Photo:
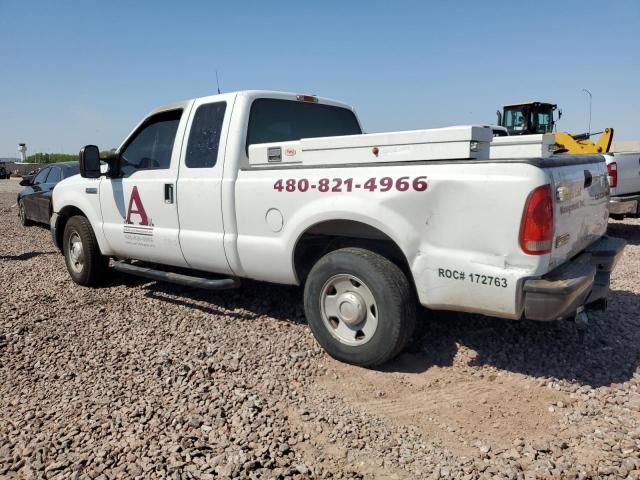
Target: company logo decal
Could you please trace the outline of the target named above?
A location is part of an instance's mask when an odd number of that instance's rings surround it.
[[[124,239],[126,244],[147,247],[154,247],[153,232],[154,229],[152,220],[147,213],[145,209],[140,195],[136,185],[132,190],[128,205],[127,214],[123,228]]]
[[[139,225],[150,226],[150,222],[145,210],[138,191],[137,186],[134,186],[131,195],[127,212],[126,224],[131,225],[135,223],[132,220],[132,215],[136,215],[140,217]]]

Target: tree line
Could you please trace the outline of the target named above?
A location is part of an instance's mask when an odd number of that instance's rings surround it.
[[[26,162],[31,163],[40,163],[38,164],[51,163],[63,162],[72,161],[78,161],[79,157],[78,154],[50,153],[44,153],[40,152],[27,156]],[[105,158],[114,153],[116,149],[109,150],[104,150],[100,152],[100,157]]]

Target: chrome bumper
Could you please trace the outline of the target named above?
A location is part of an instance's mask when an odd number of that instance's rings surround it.
[[[635,215],[639,213],[640,199],[640,195],[630,195],[632,196],[611,197],[608,205],[609,209],[609,213],[615,215]]]
[[[611,272],[622,254],[626,242],[622,239],[605,236],[593,244],[578,256],[555,269],[539,279],[530,279],[525,281],[523,286],[524,296],[524,317],[531,320],[550,321],[573,317],[578,309],[583,306],[588,307],[598,305],[604,308],[609,290]]]

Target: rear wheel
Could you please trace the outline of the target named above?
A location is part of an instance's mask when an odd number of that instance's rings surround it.
[[[75,283],[84,286],[94,286],[99,284],[103,281],[107,268],[109,259],[100,253],[99,247],[90,223],[87,218],[80,216],[74,216],[66,222],[63,238],[63,250],[68,271]]]
[[[21,198],[18,202],[18,213],[21,225],[27,227],[25,226],[29,226],[34,225],[32,221],[28,219],[25,208],[24,203],[22,199]]]
[[[332,357],[345,362],[368,367],[380,365],[396,356],[405,347],[413,332],[416,314],[414,293],[407,278],[397,266],[386,258],[367,250],[358,248],[345,248],[330,253],[321,258],[310,271],[305,287],[305,311],[310,327],[319,343]]]

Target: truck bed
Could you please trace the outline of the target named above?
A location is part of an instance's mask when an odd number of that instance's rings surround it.
[[[295,268],[282,268],[289,260],[299,238],[309,230],[337,232],[328,225],[339,218],[345,235],[353,234],[354,225],[368,225],[361,235],[368,236],[374,229],[380,237],[388,238],[400,247],[411,269],[421,303],[430,308],[475,312],[516,319],[522,317],[523,305],[520,283],[528,278],[540,278],[579,252],[605,233],[607,224],[607,188],[605,167],[602,156],[562,155],[540,158],[513,158],[509,159],[412,157],[383,161],[374,158],[370,150],[376,142],[346,137],[340,147],[302,151],[303,155],[294,162],[264,162],[270,148],[300,148],[302,144],[329,147],[329,139],[253,146],[249,149],[252,161],[239,172],[235,193],[238,257],[243,258],[247,276],[282,283],[299,283]],[[530,191],[547,183],[555,195],[557,190],[566,191],[562,201],[554,200],[554,236],[550,254],[536,256],[524,254],[517,242],[525,203]],[[412,188],[416,179],[425,179],[425,190]],[[482,285],[489,277],[504,287]],[[481,284],[469,281],[470,276]]]

